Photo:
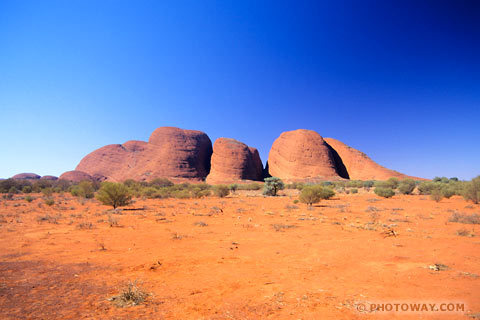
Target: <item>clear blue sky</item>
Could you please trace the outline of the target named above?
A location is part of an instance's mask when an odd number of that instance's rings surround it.
[[[468,180],[480,173],[480,1],[453,0],[449,1],[368,1],[257,1],[145,1],[95,0],[43,1],[1,0],[0,5],[0,177],[8,177],[20,172],[57,175],[74,168],[83,156],[101,146],[133,139],[146,140],[154,129],[160,126],[174,126],[205,131],[213,141],[219,137],[231,137],[258,148],[265,164],[272,143],[282,131],[304,128],[315,130],[325,137],[334,137],[364,152],[380,164],[405,173],[422,177],[453,176]]]

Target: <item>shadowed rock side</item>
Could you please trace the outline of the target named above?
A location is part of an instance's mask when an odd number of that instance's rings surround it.
[[[108,181],[122,181],[129,179],[144,181],[156,178],[168,178],[176,180],[203,180],[208,174],[210,170],[210,160],[212,153],[212,145],[208,136],[201,131],[187,130],[171,127],[160,127],[153,132],[148,142],[138,141],[130,141],[123,144],[109,145],[96,150],[82,159],[76,169],[92,175],[104,175]]]
[[[212,184],[220,184],[225,183],[240,182],[243,180],[262,180],[262,176],[263,166],[257,149],[248,146],[234,139],[226,138],[218,138],[213,145],[213,154],[211,160],[211,171],[207,178],[207,183]]]
[[[286,181],[309,181],[334,180],[342,178],[337,173],[335,162],[332,154],[323,139],[317,132],[303,129],[284,132],[275,140],[269,153],[268,166],[268,171],[271,176],[278,177]]]
[[[365,154],[360,151],[350,147],[343,143],[333,138],[324,138],[324,140],[337,154],[342,164],[337,164],[339,173],[342,177],[348,177],[353,180],[386,180],[392,177],[403,179],[407,178],[420,179],[420,178],[408,176],[393,170],[388,169],[376,163]]]

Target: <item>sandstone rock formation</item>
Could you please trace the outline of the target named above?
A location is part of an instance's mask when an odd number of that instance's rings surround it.
[[[388,169],[376,163],[365,154],[333,138],[325,138],[324,140],[328,145],[330,147],[336,161],[336,165],[340,175],[344,178],[355,180],[386,180],[392,177],[403,179],[408,178],[419,179],[417,178],[408,176],[393,170]]]
[[[94,181],[95,179],[90,175],[82,171],[75,170],[73,171],[68,171],[60,175],[59,179],[61,180],[65,180],[74,182],[89,181]]]
[[[188,180],[204,180],[210,170],[210,160],[212,152],[212,145],[208,136],[201,131],[187,130],[171,127],[160,127],[153,132],[148,143],[143,141],[129,141],[123,144],[109,145],[96,150],[89,154],[81,160],[76,169],[92,175],[100,175],[111,181],[123,181],[127,179],[142,180],[151,180],[155,178],[168,178],[175,181]]]
[[[58,180],[58,177],[50,175],[46,175],[44,176],[43,176],[39,179],[44,180],[49,180],[51,181]]]
[[[236,182],[240,182],[243,180],[262,180],[262,176],[263,166],[257,149],[248,146],[234,139],[226,138],[218,138],[213,145],[213,154],[211,160],[211,171],[207,178],[207,183],[212,184],[226,184]]]
[[[268,171],[271,176],[279,177],[287,182],[296,181],[315,181],[340,179],[336,169],[335,161],[331,152],[324,140],[317,132],[303,129],[284,132],[275,140],[270,151],[268,161]]]
[[[40,176],[34,173],[21,173],[13,176],[12,179],[21,180],[33,180],[40,179]]]

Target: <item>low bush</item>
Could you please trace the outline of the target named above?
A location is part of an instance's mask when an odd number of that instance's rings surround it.
[[[440,202],[443,198],[444,197],[441,189],[433,189],[430,194],[430,198],[435,201],[438,202]]]
[[[222,198],[228,196],[230,192],[230,190],[228,186],[224,185],[218,185],[213,188],[213,190],[215,195]]]
[[[466,200],[474,202],[476,204],[480,203],[480,176],[479,176],[469,181],[471,182],[467,182],[462,193],[463,193],[463,195]]]
[[[403,194],[407,195],[412,194],[416,186],[416,182],[412,179],[406,179],[401,181],[400,181],[398,185],[398,189],[401,194]]]
[[[379,196],[386,198],[389,198],[394,196],[395,194],[395,192],[390,188],[381,187],[377,187],[374,189],[374,193]]]

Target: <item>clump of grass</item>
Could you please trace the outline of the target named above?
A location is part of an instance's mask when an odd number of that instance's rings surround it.
[[[196,226],[204,227],[208,226],[208,224],[202,221],[198,221],[193,224]]]
[[[466,224],[480,224],[480,215],[475,213],[474,213],[470,215],[462,213],[454,212],[448,221],[450,222],[454,222]]]
[[[457,230],[456,233],[458,236],[470,237],[474,237],[474,234],[472,233],[468,230],[464,228]]]
[[[118,227],[119,225],[118,219],[114,217],[111,215],[109,215],[108,218],[108,222],[110,227]]]
[[[45,204],[49,206],[52,206],[54,203],[55,205],[55,203],[54,199],[50,198],[48,198],[44,200]]]
[[[41,223],[42,222],[46,222],[54,224],[58,224],[58,220],[60,219],[60,216],[56,216],[48,215],[49,214],[42,216],[38,216],[37,218],[37,222]]]
[[[279,232],[277,231],[284,231],[286,229],[296,228],[298,226],[293,225],[279,224],[273,224],[272,226],[275,230],[275,231]]]
[[[109,299],[113,303],[118,307],[129,307],[139,305],[145,302],[149,295],[147,292],[140,288],[136,281],[129,281],[121,290],[120,294]]]
[[[172,239],[175,240],[179,240],[183,239],[183,235],[182,235],[178,233],[173,233],[172,235]]]
[[[90,222],[83,222],[77,225],[78,230],[79,229],[93,229],[94,227],[94,225]]]

